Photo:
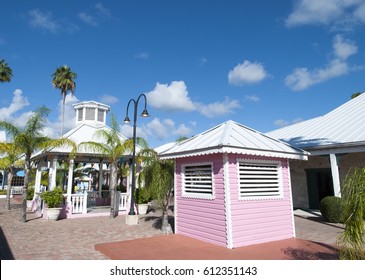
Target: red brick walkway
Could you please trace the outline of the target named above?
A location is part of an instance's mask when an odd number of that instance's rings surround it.
[[[332,259],[337,258],[336,250],[334,246],[337,237],[343,230],[342,225],[324,223],[320,218],[313,217],[309,218],[296,215],[295,220],[296,231],[298,239],[292,239],[230,250],[225,248],[212,245],[179,235],[171,235],[165,236],[156,228],[156,224],[159,220],[159,214],[151,212],[146,216],[140,218],[140,224],[133,226],[125,225],[125,216],[118,216],[115,220],[108,217],[96,217],[49,221],[38,217],[33,213],[27,213],[27,223],[19,223],[20,211],[20,203],[12,199],[12,211],[4,210],[5,199],[0,199],[0,259],[4,260],[8,259],[25,260],[31,259],[38,260],[49,260],[53,259],[78,260],[125,259],[273,259]],[[142,251],[145,252],[143,256],[138,253]]]

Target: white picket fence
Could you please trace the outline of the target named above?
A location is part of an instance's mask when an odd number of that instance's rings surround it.
[[[72,214],[86,214],[87,212],[87,200],[88,194],[86,193],[84,194],[72,194],[71,197],[71,204]]]
[[[97,193],[98,192],[88,192],[84,194],[72,194],[71,197],[71,204],[72,214],[86,214],[87,212],[87,207],[94,206],[96,205]],[[118,210],[123,211],[127,210],[127,193],[120,193],[118,202],[119,206]]]
[[[119,200],[119,211],[123,211],[127,210],[127,193],[120,193]]]

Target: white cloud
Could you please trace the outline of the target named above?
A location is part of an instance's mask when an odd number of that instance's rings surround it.
[[[201,66],[205,65],[208,61],[207,58],[203,57],[202,56],[199,60],[199,65]]]
[[[11,104],[7,107],[0,108],[0,119],[4,119],[11,120],[13,119],[13,114],[14,114],[20,111],[25,107],[29,105],[28,99],[27,98],[23,96],[23,94],[22,90],[18,89],[17,89],[13,92],[13,96]]]
[[[278,127],[283,127],[303,121],[303,119],[301,118],[297,118],[291,121],[284,120],[280,119],[274,121],[274,125]]]
[[[363,0],[331,0],[333,1],[325,0],[296,0],[293,11],[288,17],[285,22],[287,27],[292,27],[309,24],[314,25],[318,24],[323,25],[328,25],[332,27],[347,27],[362,21],[365,22],[365,9]]]
[[[153,107],[161,110],[169,112],[174,111],[192,111],[196,109],[195,105],[191,100],[188,94],[187,87],[183,81],[173,81],[170,85],[157,83],[154,89],[150,92],[146,93],[147,98],[148,100],[148,104]]]
[[[143,131],[149,136],[153,136],[159,140],[163,140],[172,136],[176,136],[176,139],[181,136],[189,136],[192,132],[192,128],[196,125],[194,123],[190,123],[190,127],[185,124],[181,124],[177,126],[176,125],[174,121],[170,119],[165,119],[161,121],[159,118],[154,118],[154,119],[142,127]]]
[[[53,13],[49,11],[42,11],[38,9],[34,9],[34,10],[29,11],[29,23],[31,27],[35,29],[39,29],[54,34],[65,31],[70,33],[74,33],[74,32],[79,30],[79,27],[68,19],[64,18],[60,20],[54,18]]]
[[[148,52],[142,52],[137,54],[136,53],[135,58],[139,59],[143,59],[147,60],[149,57],[150,56]]]
[[[38,9],[34,9],[34,10],[29,11],[30,19],[29,23],[33,28],[37,28],[53,33],[57,33],[61,28],[60,24],[53,18],[53,14],[49,11],[43,12]]]
[[[335,35],[333,42],[333,57],[328,64],[323,67],[312,70],[305,68],[298,68],[294,69],[293,73],[287,76],[285,80],[285,84],[293,90],[297,91],[305,89],[313,85],[326,81],[330,79],[348,74],[351,70],[355,70],[357,68],[352,68],[348,65],[347,60],[350,56],[357,53],[357,47],[355,43],[345,39],[339,35]]]
[[[245,60],[242,64],[238,64],[238,65],[234,67],[234,69],[229,72],[228,77],[229,83],[232,85],[241,85],[248,84],[257,83],[265,79],[268,75],[264,67],[261,63],[253,62],[251,62],[247,60]]]
[[[209,104],[205,104],[197,102],[193,102],[189,96],[186,85],[183,81],[173,81],[170,85],[157,83],[157,84],[154,90],[148,93],[146,93],[148,104],[155,108],[168,112],[177,111],[175,112],[184,111],[197,111],[203,115],[210,118],[218,116],[222,116],[228,114],[233,113],[234,109],[238,108],[240,106],[238,100],[232,100],[226,97],[224,101],[220,102],[214,102]]]
[[[334,55],[338,58],[343,60],[347,60],[347,58],[354,54],[356,54],[358,49],[355,43],[347,39],[345,39],[340,35],[336,35],[333,42]]]
[[[99,15],[103,16],[103,17],[108,19],[112,17],[111,11],[107,8],[101,3],[96,3],[95,5],[95,9],[96,9]]]
[[[360,21],[364,23],[365,23],[365,2],[364,4],[360,5],[356,11],[354,13],[355,18],[356,18]]]
[[[76,127],[75,115],[75,111],[72,105],[80,101],[78,99],[75,95],[71,95],[69,94],[67,95],[66,96],[65,102],[64,123],[64,134],[75,127]],[[44,131],[44,133],[48,136],[52,137],[57,138],[61,136],[62,114],[62,100],[60,100],[58,104],[58,115],[57,120],[53,122],[49,121],[48,122],[47,126]]]
[[[226,115],[227,114],[233,113],[235,109],[240,107],[239,102],[236,100],[231,100],[230,98],[226,97],[225,96],[225,100],[222,102],[216,102],[205,105],[200,103],[197,107],[201,114],[209,118]]]
[[[109,105],[114,104],[119,102],[119,99],[116,97],[111,95],[105,94],[103,94],[100,98],[100,102],[103,103],[107,104]]]
[[[246,100],[257,102],[261,100],[260,99],[257,95],[246,95],[244,96]]]
[[[98,22],[96,21],[95,17],[91,16],[93,15],[88,14],[85,12],[80,12],[78,15],[79,17],[83,22],[92,26],[98,26]]]
[[[123,125],[120,125],[120,130],[121,134],[128,138],[132,138],[133,136],[133,126],[125,124],[121,124]],[[148,137],[146,131],[145,133],[145,129],[137,126],[136,131],[136,136],[139,137],[144,138],[142,139],[148,140]]]

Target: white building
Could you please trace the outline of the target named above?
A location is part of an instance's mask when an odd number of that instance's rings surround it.
[[[326,196],[332,195],[341,196],[341,185],[351,167],[365,167],[365,94],[362,94],[330,112],[322,116],[305,121],[272,131],[266,134],[270,136],[286,142],[291,145],[305,150],[310,152],[309,161],[291,161],[291,176],[293,191],[293,197],[294,207],[318,209],[320,200]]]

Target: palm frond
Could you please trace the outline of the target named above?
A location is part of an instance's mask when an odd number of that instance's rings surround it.
[[[340,247],[340,259],[365,259],[364,247],[365,243],[364,236],[365,232],[364,228],[365,186],[365,168],[352,168],[346,176],[341,192],[342,196],[342,219],[345,225],[345,231],[337,238],[337,243]]]

